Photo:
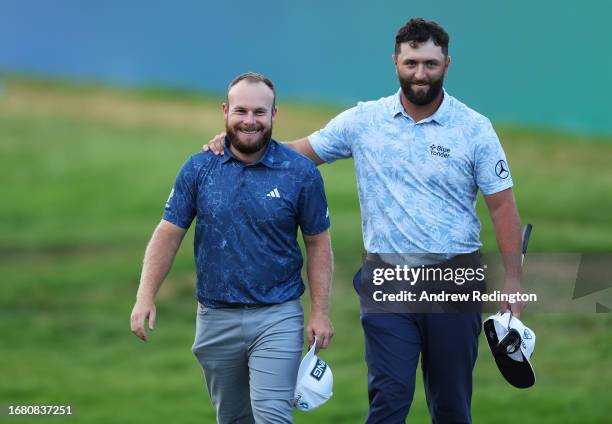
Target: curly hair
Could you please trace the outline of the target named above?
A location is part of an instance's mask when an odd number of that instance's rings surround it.
[[[412,18],[403,26],[398,31],[395,38],[395,53],[396,55],[400,53],[400,47],[402,43],[409,42],[412,47],[415,47],[417,44],[426,42],[431,38],[434,44],[440,47],[444,55],[448,55],[449,35],[439,24],[433,21],[428,21],[421,18]]]

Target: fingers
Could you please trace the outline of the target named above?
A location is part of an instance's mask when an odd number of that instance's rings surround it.
[[[224,155],[224,148],[226,132],[223,132],[216,135],[207,143],[202,146],[202,151],[206,152],[210,150],[213,154],[218,155]]]
[[[334,334],[333,328],[331,324],[332,323],[328,321],[326,327],[321,331],[320,336],[321,339],[320,348],[323,349],[327,348],[331,342],[331,340]]]
[[[520,317],[521,313],[525,306],[526,305],[522,302],[514,302],[510,307],[512,311],[513,316]]]
[[[146,320],[149,319],[149,326],[150,330],[153,330],[155,323],[156,315],[155,306],[146,306],[144,307],[138,304],[134,306],[130,320],[131,328],[132,333],[145,342],[149,340],[146,332],[145,323]]]
[[[317,336],[318,348],[319,349],[326,349],[329,345],[333,336],[333,332],[325,332],[322,334]]]
[[[149,316],[149,328],[151,331],[154,330],[156,315],[156,310],[154,309],[150,311]]]
[[[307,327],[307,331],[309,346],[313,346],[315,335],[317,342],[316,351],[317,353],[320,349],[324,349],[328,347],[334,334],[333,327],[328,319],[322,320],[310,321]]]
[[[144,326],[145,319],[145,315],[137,312],[132,314],[131,321],[131,329],[132,333],[142,340],[146,342],[147,338],[146,332]]]
[[[222,155],[224,152],[224,145],[226,133],[224,132],[215,136],[211,143],[210,144],[211,149],[215,155]]]
[[[309,326],[308,330],[307,328],[307,332],[308,344],[309,348],[312,347],[312,346],[314,342],[314,338],[315,334],[313,329]]]
[[[518,318],[520,317],[522,311],[526,305],[525,302],[515,302],[511,304],[507,302],[501,302],[500,305],[499,313],[502,314],[506,313],[509,309],[513,316],[514,316]]]

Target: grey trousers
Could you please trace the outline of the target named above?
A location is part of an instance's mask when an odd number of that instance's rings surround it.
[[[217,413],[217,424],[293,423],[292,402],[302,350],[304,321],[302,304],[298,299],[277,305],[249,308],[209,308],[200,304],[198,308],[195,341],[192,349],[204,372],[208,392]]]

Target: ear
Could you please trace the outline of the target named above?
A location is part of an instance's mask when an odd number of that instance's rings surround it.
[[[225,102],[223,102],[222,105],[222,111],[225,118],[226,119],[227,119],[229,110],[229,107],[227,103]]]
[[[444,71],[445,75],[447,74],[449,66],[451,62],[451,56],[449,55],[448,54],[445,60],[445,69]]]
[[[276,106],[274,106],[272,110],[272,120],[273,122],[276,118],[276,117],[278,110]]]
[[[392,53],[392,59],[394,63],[394,68],[396,75],[399,75],[398,68],[398,55],[394,53],[393,55]]]

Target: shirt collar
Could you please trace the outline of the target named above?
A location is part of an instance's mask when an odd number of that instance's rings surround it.
[[[401,88],[400,88],[393,97],[392,111],[392,115],[394,118],[399,114],[401,114],[411,119],[406,113],[401,102]]]
[[[444,126],[449,122],[451,111],[451,101],[450,96],[443,88],[443,99],[441,104],[434,114],[418,122],[423,123],[434,121],[439,124]],[[405,111],[401,101],[401,87],[393,97],[392,116],[395,117],[399,114],[401,114],[409,119],[413,120]]]
[[[266,147],[263,155],[256,161],[246,166],[254,166],[260,163],[270,168],[274,168],[276,165],[275,159],[278,147],[278,143],[274,140],[272,138]],[[230,149],[230,143],[229,139],[226,134],[224,146],[224,156],[222,159],[222,163],[226,163],[231,159],[242,163]]]

